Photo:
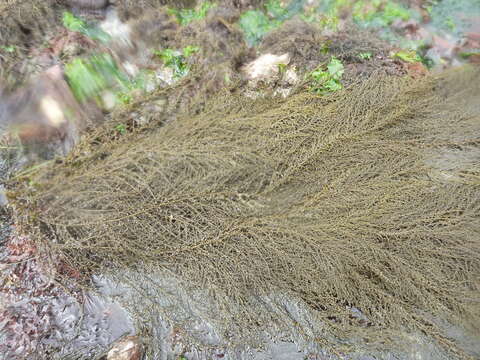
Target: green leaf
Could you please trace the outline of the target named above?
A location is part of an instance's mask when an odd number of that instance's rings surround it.
[[[118,124],[115,128],[115,130],[119,132],[122,136],[123,135],[127,132],[126,128],[124,124]]]
[[[190,69],[187,63],[185,54],[190,56],[201,48],[194,46],[188,46],[181,52],[174,50],[168,48],[160,51],[154,51],[154,54],[160,57],[166,67],[171,67],[174,71],[174,77],[179,78],[187,75]]]
[[[267,33],[279,25],[279,22],[274,20],[270,20],[264,13],[258,10],[249,10],[241,15],[240,19],[239,24],[245,35],[247,42],[250,46],[256,45],[264,36]]]
[[[187,9],[179,9],[181,10],[173,9],[168,9],[168,13],[176,16],[177,20],[180,24],[184,26],[188,24],[193,21],[198,20],[205,18],[207,14],[210,9],[216,6],[213,2],[205,1],[204,0],[198,8],[194,9],[191,8]]]
[[[80,102],[96,97],[103,90],[110,86],[112,86],[116,83],[125,86],[128,82],[128,78],[120,71],[112,57],[107,54],[101,54],[92,56],[86,59],[75,59],[65,65],[65,73],[69,84],[74,94]]]
[[[329,73],[332,77],[336,79],[340,79],[342,76],[344,72],[344,67],[342,62],[336,58],[332,57],[330,62],[327,67]]]
[[[330,79],[324,84],[324,88],[332,92],[337,91],[342,89],[343,87],[340,82],[334,79]]]
[[[399,51],[393,55],[394,58],[398,58],[406,62],[413,63],[422,61],[419,55],[414,51],[410,50],[401,50]]]
[[[362,59],[367,60],[372,59],[370,58],[374,55],[370,52],[362,52],[364,53],[360,53],[359,52],[358,57]]]
[[[281,5],[279,0],[269,0],[265,6],[266,10],[267,10],[268,14],[274,18],[281,18],[285,16],[286,16],[287,11]]]
[[[64,27],[72,31],[79,32],[80,32],[84,31],[86,27],[86,23],[82,20],[78,18],[68,11],[63,13],[63,23]]]
[[[6,52],[11,53],[15,52],[16,48],[16,46],[12,45],[2,45],[1,47],[0,45],[0,50],[2,50]]]
[[[88,37],[94,40],[97,40],[101,42],[105,43],[109,42],[111,38],[109,34],[98,28],[89,27],[82,19],[75,17],[72,13],[68,12],[63,12],[63,26],[71,31],[79,32]]]
[[[308,76],[312,79],[312,83],[309,90],[319,94],[324,94],[341,90],[343,86],[340,81],[341,77],[342,77],[344,72],[344,68],[343,64],[338,58],[332,57],[325,70],[318,68],[311,72]]]
[[[196,46],[191,46],[189,45],[183,49],[183,53],[184,57],[188,58],[189,57],[200,50],[200,47]]]

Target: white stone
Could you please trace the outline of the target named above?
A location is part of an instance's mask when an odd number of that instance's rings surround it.
[[[244,66],[243,70],[249,80],[267,80],[275,76],[279,73],[279,64],[288,65],[290,61],[290,55],[286,53],[282,55],[266,54],[262,55],[256,59]]]
[[[54,127],[59,127],[66,122],[65,116],[63,111],[59,103],[52,97],[47,95],[41,99],[40,106],[41,110],[46,116],[48,120],[50,125]]]
[[[118,42],[128,47],[132,46],[131,37],[131,28],[129,24],[121,22],[115,9],[108,9],[105,20],[100,24],[100,28],[105,32],[112,37],[113,40]]]

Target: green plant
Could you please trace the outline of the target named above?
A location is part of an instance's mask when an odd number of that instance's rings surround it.
[[[454,31],[456,30],[456,24],[453,18],[452,17],[448,17],[445,21],[445,25],[447,26],[449,30]]]
[[[133,98],[131,94],[127,92],[120,92],[116,94],[116,96],[119,102],[126,105],[131,103]]]
[[[385,5],[381,16],[386,23],[390,25],[394,20],[399,19],[406,21],[410,19],[411,15],[408,9],[405,8],[399,4],[391,1],[388,1]]]
[[[415,51],[411,50],[401,50],[393,54],[393,58],[397,58],[403,61],[411,63],[420,62],[422,60],[420,56]]]
[[[320,49],[320,53],[324,55],[327,55],[329,53],[332,42],[331,40],[326,40],[322,45]]]
[[[362,59],[367,60],[371,59],[373,55],[371,52],[363,52],[358,54],[358,57]]]
[[[82,59],[78,58],[73,60],[64,67],[68,82],[74,94],[79,101],[83,102],[91,98],[96,98],[101,91],[114,84],[119,84],[125,87],[128,85],[128,78],[120,71],[112,57],[107,54],[99,54],[86,59]]]
[[[386,27],[392,24],[395,20],[400,19],[406,21],[410,19],[411,15],[410,11],[399,4],[392,1],[372,0],[374,1],[359,1],[354,4],[353,9],[353,17],[356,22],[365,26],[382,27]]]
[[[205,18],[207,14],[210,9],[216,6],[216,5],[208,1],[206,1],[201,3],[199,7],[195,9],[190,8],[188,9],[168,9],[169,14],[175,15],[178,22],[182,25],[186,25],[193,21]]]
[[[16,46],[14,45],[0,45],[0,50],[10,53],[11,53],[15,52],[16,48]]]
[[[280,0],[269,0],[264,6],[265,11],[257,10],[250,10],[243,13],[240,17],[239,25],[244,33],[249,46],[254,46],[263,38],[265,34],[279,26],[282,22],[303,11],[304,0],[296,1],[290,1],[287,6],[283,6]],[[310,17],[313,22],[315,17],[311,13]]]
[[[86,28],[87,27],[85,22],[68,11],[63,13],[63,26],[69,30],[77,32],[84,32]]]
[[[246,40],[249,46],[253,46],[257,44],[264,36],[264,35],[278,26],[278,22],[270,19],[262,12],[258,10],[249,10],[241,15],[239,23],[240,26],[245,35]]]
[[[201,48],[197,46],[193,46],[189,45],[182,49],[183,55],[186,59],[187,58],[198,52],[200,49]]]
[[[325,69],[320,67],[310,73],[309,76],[312,81],[312,86],[311,84],[310,90],[316,93],[323,94],[334,92],[344,88],[340,81],[343,75],[344,71],[344,64],[338,59],[333,56]]]
[[[97,40],[101,42],[106,43],[110,40],[110,36],[105,32],[101,29],[88,26],[86,22],[67,11],[63,13],[63,23],[64,27],[71,31],[78,32],[94,40]]]
[[[328,14],[324,15],[320,18],[319,23],[320,24],[322,28],[331,30],[336,31],[338,30],[339,18],[338,16],[331,14]]]
[[[465,58],[469,58],[473,56],[479,56],[480,54],[480,50],[474,49],[470,50],[468,50],[460,52],[459,55],[460,57]]]
[[[285,17],[286,17],[288,12],[286,8],[282,7],[280,0],[269,0],[265,5],[265,9],[267,10],[267,14],[271,16],[272,18],[279,19]]]
[[[154,53],[157,56],[162,60],[166,67],[169,67],[173,69],[175,78],[179,78],[184,76],[188,74],[190,67],[186,61],[186,59],[201,49],[197,46],[187,46],[181,50],[182,52],[167,48],[163,50],[155,50]]]
[[[127,131],[126,126],[123,124],[117,124],[119,125],[115,126],[115,130],[122,135],[124,135]]]

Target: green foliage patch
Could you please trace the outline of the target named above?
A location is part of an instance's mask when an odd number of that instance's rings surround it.
[[[63,23],[64,27],[71,31],[79,32],[88,37],[94,40],[97,40],[103,43],[107,43],[110,41],[110,37],[107,33],[100,29],[96,27],[89,26],[85,21],[77,17],[69,12],[63,12]]]
[[[422,59],[418,54],[416,51],[410,50],[400,50],[392,55],[393,58],[396,58],[401,60],[405,62],[413,63],[422,61]]]
[[[320,94],[325,94],[337,91],[342,89],[341,79],[343,75],[344,71],[344,65],[338,58],[332,57],[326,68],[320,67],[310,73],[309,77],[312,83],[310,87],[310,91]]]
[[[179,78],[183,77],[187,75],[190,69],[190,65],[187,63],[187,59],[200,50],[200,47],[196,46],[189,46],[184,47],[181,52],[179,51],[168,48],[163,50],[157,50],[153,53],[160,58],[163,62],[165,66],[173,69],[174,73],[174,78]]]
[[[118,84],[125,86],[129,81],[127,76],[120,70],[112,57],[107,54],[98,54],[85,59],[77,58],[65,65],[65,73],[69,84],[75,96],[80,102],[84,102],[89,99],[98,97],[101,91],[111,86]]]
[[[240,26],[245,35],[246,40],[249,46],[257,45],[260,41],[267,33],[281,25],[286,20],[299,13],[303,10],[303,0],[293,0],[288,3],[288,5],[284,5],[278,0],[270,0],[264,5],[265,11],[259,10],[251,10],[247,11],[241,15],[239,23]]]
[[[187,25],[193,21],[199,20],[205,18],[209,10],[216,6],[214,3],[207,1],[203,1],[197,8],[177,9],[172,9],[174,8],[169,9],[169,13],[176,16],[178,22],[182,25]]]

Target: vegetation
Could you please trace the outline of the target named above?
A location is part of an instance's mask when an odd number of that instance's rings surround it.
[[[259,43],[259,42],[267,33],[281,25],[286,20],[303,11],[303,1],[291,1],[287,6],[283,6],[279,0],[269,0],[265,5],[265,11],[259,10],[250,10],[242,14],[240,18],[239,24],[245,35],[246,40],[249,46],[253,46]]]
[[[154,272],[168,273],[169,279],[179,279],[183,291],[194,294],[213,293],[215,317],[209,319],[222,332],[234,335],[241,344],[241,336],[273,325],[324,334],[321,344],[345,352],[349,345],[336,339],[365,338],[370,345],[389,349],[400,334],[422,332],[455,351],[455,346],[432,319],[432,315],[461,325],[469,321],[478,325],[478,236],[480,204],[478,200],[480,164],[471,160],[478,150],[474,135],[478,133],[478,80],[478,69],[464,69],[439,77],[415,80],[377,74],[325,99],[304,90],[286,99],[248,99],[240,95],[223,93],[200,114],[176,114],[178,120],[163,124],[161,114],[156,115],[159,126],[146,133],[126,133],[122,142],[106,141],[124,114],[120,114],[88,138],[62,163],[53,162],[30,176],[38,185],[36,190],[16,184],[20,226],[33,234],[47,258],[57,257],[88,279],[91,273],[113,273],[125,281],[136,281],[128,275],[137,271],[143,280],[135,282],[135,288],[150,299],[149,308],[165,309],[151,294],[161,290]],[[312,316],[306,326],[284,310],[284,293]],[[318,77],[323,84],[342,75],[343,65],[334,57]],[[352,317],[351,306],[360,309],[368,320],[368,326]],[[140,310],[132,307],[133,314],[143,320]],[[174,311],[179,302],[167,310]]]
[[[231,338],[270,327],[290,331],[293,326],[342,352],[349,347],[343,339],[362,338],[368,346],[388,347],[400,334],[421,332],[456,350],[451,341],[432,320],[432,315],[459,325],[471,319],[478,324],[478,294],[479,164],[473,160],[477,156],[478,110],[479,71],[466,68],[449,74],[419,79],[387,75],[399,68],[371,38],[356,34],[325,41],[313,25],[290,21],[287,31],[273,31],[295,11],[294,5],[271,0],[263,8],[242,13],[240,24],[250,45],[256,44],[269,32],[259,52],[292,53],[288,68],[306,72],[307,88],[299,86],[286,98],[260,97],[254,100],[241,95],[241,79],[236,69],[252,57],[235,25],[212,36],[212,20],[193,22],[206,16],[208,9],[176,10],[175,14],[181,25],[192,24],[181,35],[175,34],[163,49],[153,52],[177,79],[191,74],[192,58],[201,48],[187,44],[202,44],[202,61],[191,78],[153,94],[162,98],[157,107],[150,98],[137,101],[133,90],[144,89],[151,73],[144,72],[132,79],[127,77],[109,56],[102,53],[67,63],[66,74],[75,96],[81,101],[96,99],[101,91],[113,87],[118,101],[129,106],[111,114],[106,124],[85,137],[68,157],[33,170],[24,188],[20,179],[10,185],[18,211],[19,227],[33,235],[43,258],[58,259],[79,272],[78,279],[88,281],[91,274],[113,272],[123,281],[133,281],[129,276],[137,270],[141,277],[134,290],[150,301],[148,311],[164,310],[165,299],[151,294],[163,290],[151,273],[168,272],[169,279],[180,279],[179,292],[200,296],[205,291],[213,296],[215,316],[211,322]],[[379,14],[371,14],[367,5],[358,8],[358,20],[375,25],[391,23],[393,18],[407,19],[401,8],[386,1],[372,1]],[[285,295],[308,313],[308,326],[286,312],[283,298],[276,303],[275,297]],[[92,35],[86,23],[72,15],[63,16],[68,29]],[[401,50],[391,56],[405,62],[424,61],[413,51]],[[322,27],[336,28],[338,11],[317,19]],[[142,321],[145,338],[149,338],[148,317],[133,308],[133,319]],[[358,308],[368,321],[365,325],[352,318],[351,307]],[[129,131],[148,112],[145,131]],[[357,65],[362,76],[356,75],[347,61]],[[279,74],[286,74],[287,64],[278,64]],[[337,0],[338,9],[350,2]],[[178,301],[167,310],[175,313]],[[233,84],[222,93],[225,82]],[[158,338],[145,341],[151,346]]]
[[[15,52],[16,48],[16,46],[12,45],[0,45],[0,50],[3,51],[8,52],[6,53],[11,53]]]
[[[160,51],[154,51],[154,54],[160,58],[163,62],[165,66],[173,69],[174,73],[174,78],[179,78],[183,77],[187,75],[190,69],[190,65],[189,65],[186,60],[201,49],[197,46],[187,46],[181,50],[182,52],[171,49],[168,48]]]
[[[386,27],[393,23],[394,20],[400,19],[406,21],[410,19],[411,15],[410,11],[396,2],[388,0],[389,1],[381,0],[366,1],[360,0],[362,1],[355,1],[353,7],[353,18],[358,23],[365,26],[382,27]]]
[[[343,88],[341,81],[344,71],[344,66],[342,62],[336,58],[332,57],[326,68],[320,67],[315,70],[309,74],[309,76],[312,82],[310,89],[312,91],[319,94],[324,94],[334,92],[339,90]]]
[[[77,17],[69,12],[63,12],[63,23],[64,27],[72,31],[78,32],[94,40],[97,40],[101,42],[106,43],[110,40],[110,36],[102,30],[98,28],[87,25],[85,21]]]
[[[251,46],[255,45],[269,32],[279,25],[277,22],[272,20],[260,10],[250,10],[241,15],[239,24],[245,34],[246,42]]]
[[[371,59],[373,55],[371,52],[363,52],[358,54],[358,57],[362,59],[367,60]]]
[[[121,72],[113,58],[107,54],[98,54],[85,59],[77,58],[65,65],[65,73],[69,84],[75,96],[80,102],[84,102],[89,99],[96,98],[104,90],[115,85],[121,85],[125,86],[129,81],[125,74]]]
[[[418,55],[416,51],[410,50],[401,50],[393,54],[393,57],[409,63],[422,62],[422,58]]]
[[[187,25],[191,22],[205,18],[209,10],[216,6],[214,3],[207,1],[202,1],[196,9],[189,8],[183,9],[172,9],[174,8],[169,9],[169,13],[176,16],[178,22],[182,25]]]
[[[127,130],[125,125],[123,124],[119,124],[115,126],[115,130],[120,134],[122,135],[126,134]]]

